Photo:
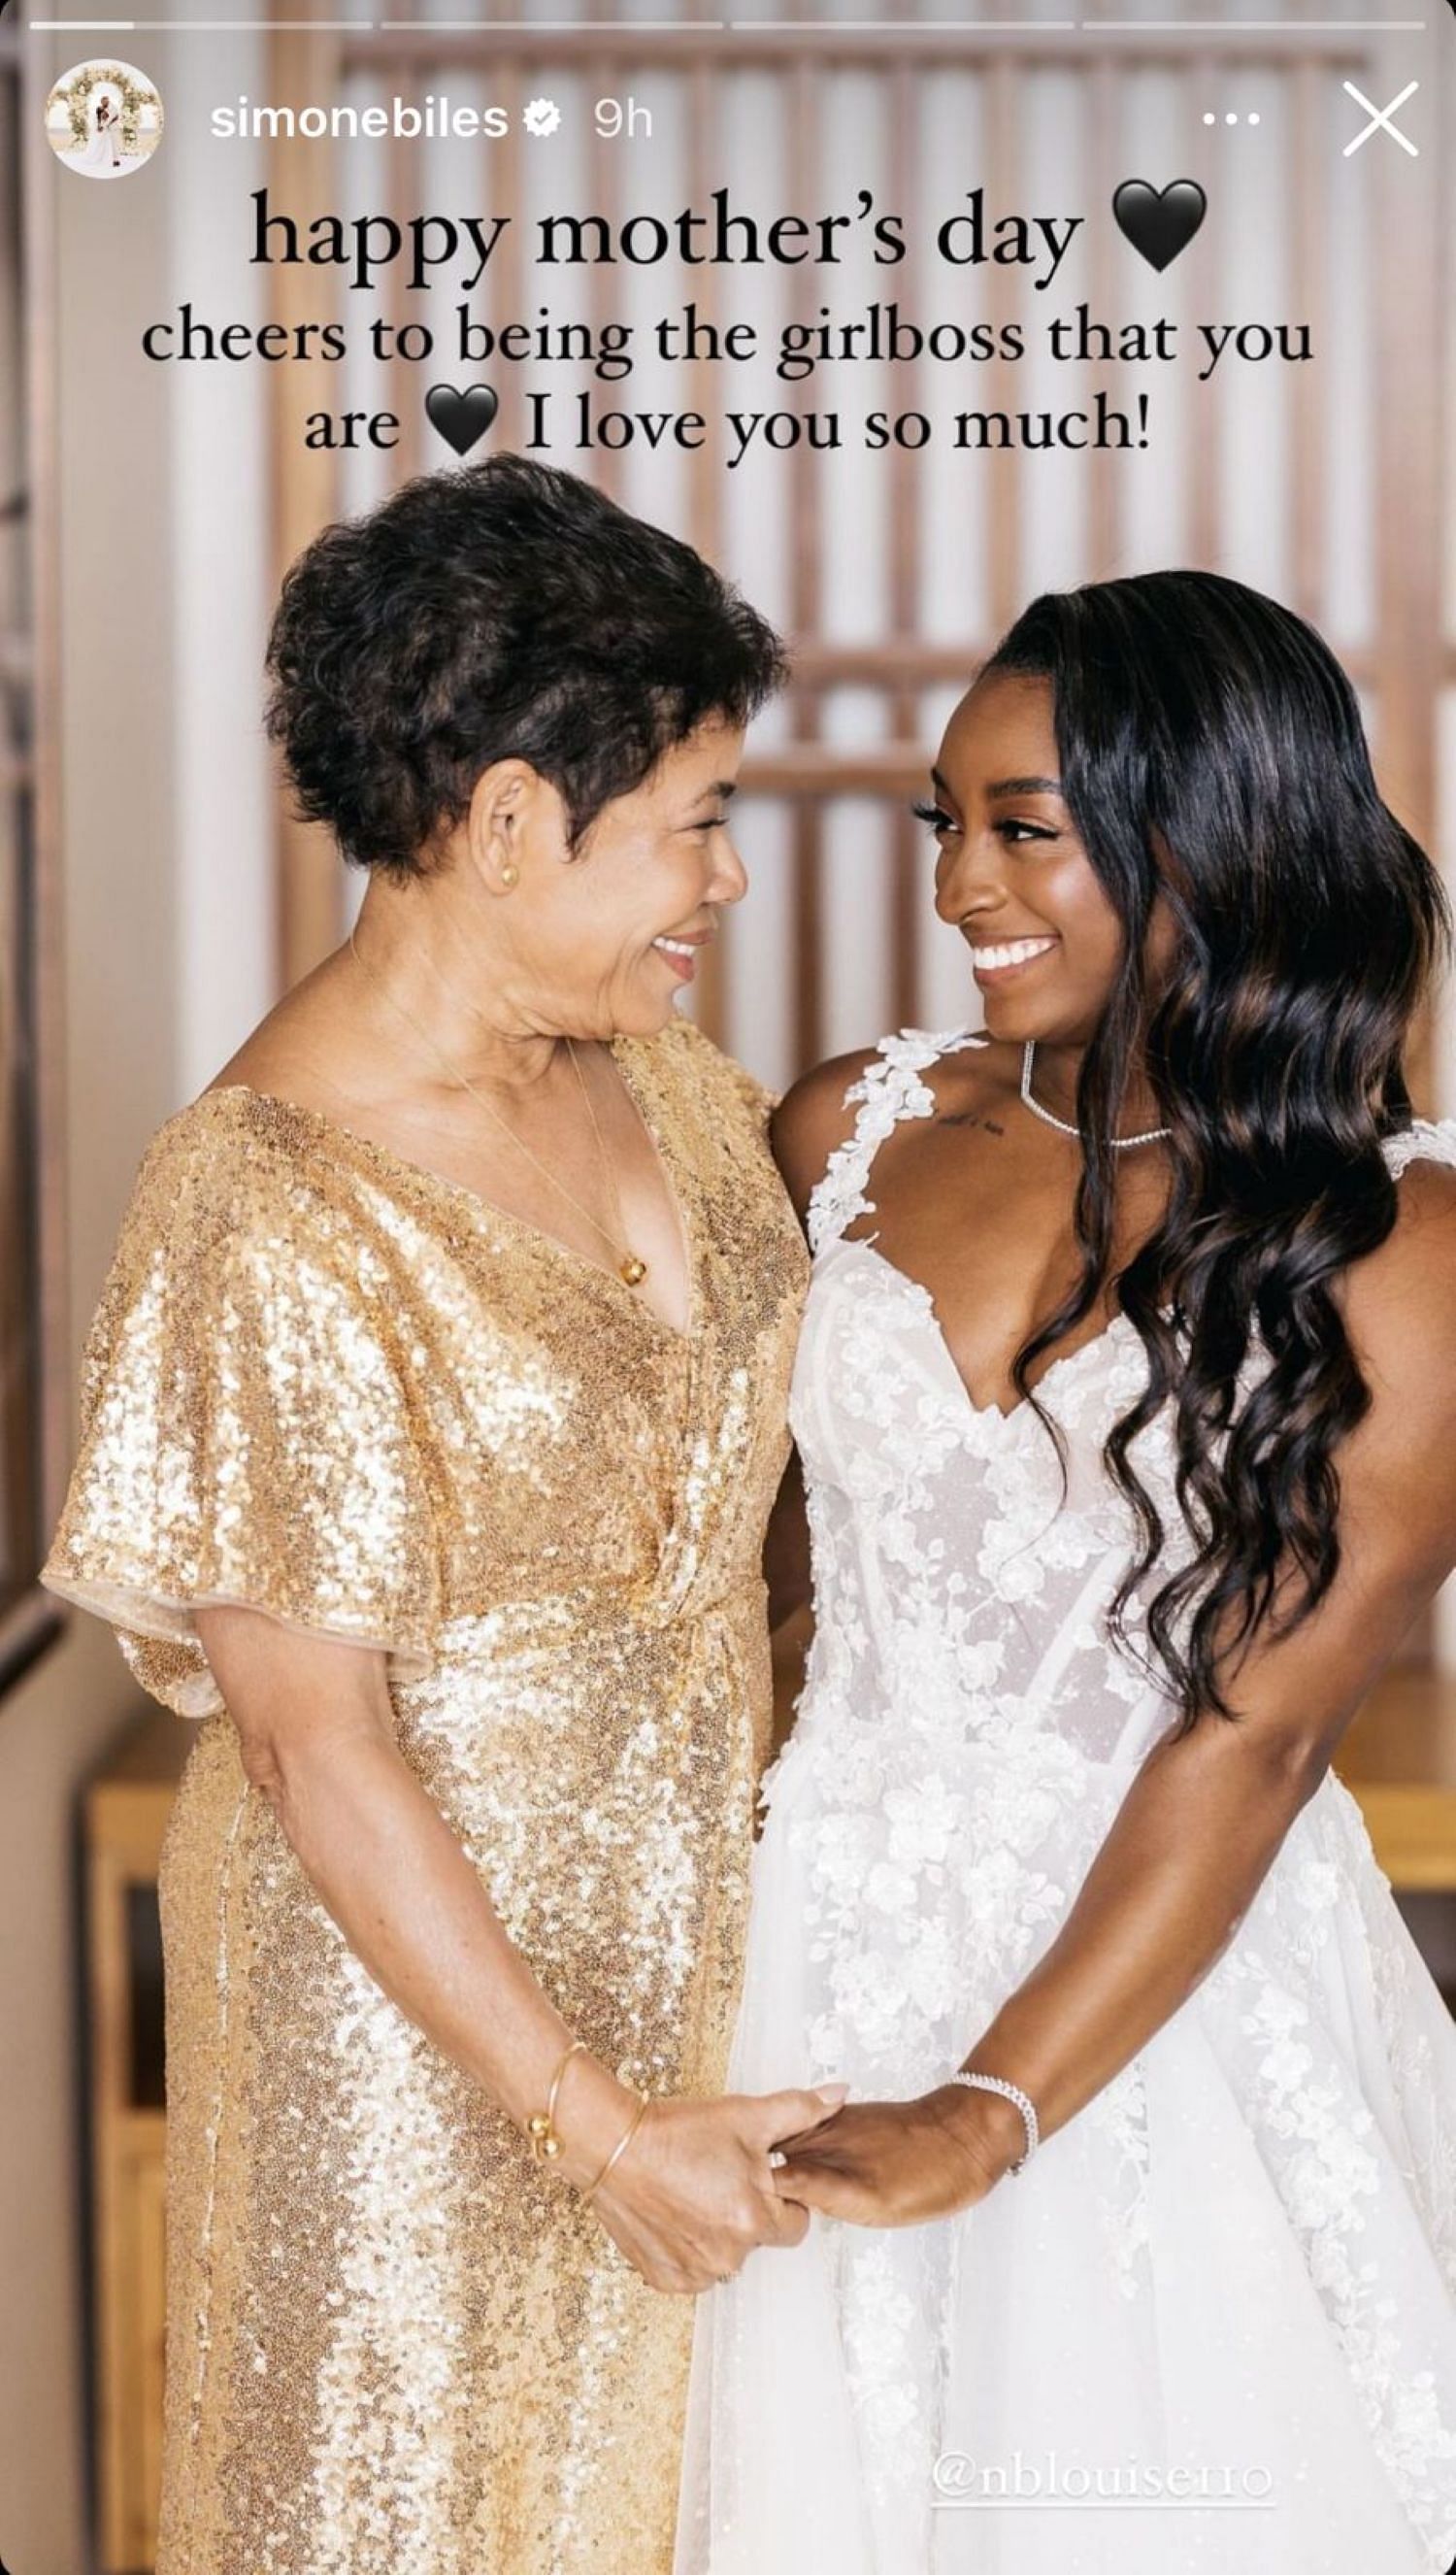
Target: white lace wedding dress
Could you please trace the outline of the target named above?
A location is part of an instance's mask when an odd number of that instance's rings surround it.
[[[922,2226],[873,2231],[814,2215],[800,2246],[761,2250],[698,2304],[675,2575],[1443,2575],[1456,2554],[1456,2029],[1397,1909],[1351,1793],[1330,1773],[1298,1816],[1230,1947],[1177,2014],[1102,2093],[976,2207]],[[859,1085],[856,1132],[833,1157],[809,1208],[814,1267],[790,1397],[810,1505],[816,1628],[792,1737],[764,1777],[744,1987],[728,2087],[755,2092],[842,2076],[859,2098],[911,2096],[943,2082],[1053,1937],[1170,1705],[1108,1643],[1100,1620],[1130,1546],[1131,1515],[1100,1467],[1100,1440],[1142,1381],[1143,1344],[1126,1318],[1055,1362],[1037,1386],[1068,1436],[1067,1504],[1049,1436],[1030,1409],[975,1406],[962,1386],[927,1293],[844,1228],[866,1213],[870,1157],[896,1119],[931,1114],[922,1068],[978,1037],[908,1031],[884,1041]],[[1164,1425],[1154,1421],[1133,1450],[1170,1530],[1180,1529]],[[1418,1155],[1456,1165],[1456,1121],[1388,1140],[1393,1172]]]
[[[124,158],[121,143],[121,116],[114,110],[107,121],[95,120],[89,142],[84,146],[74,148],[63,156],[69,165],[93,175],[110,175],[121,170]]]

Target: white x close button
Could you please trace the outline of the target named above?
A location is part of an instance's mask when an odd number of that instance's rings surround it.
[[[1391,121],[1396,110],[1418,90],[1419,82],[1413,79],[1384,109],[1377,108],[1349,79],[1342,83],[1343,88],[1366,112],[1370,120],[1344,149],[1344,157],[1349,157],[1377,131],[1384,131],[1412,157],[1418,157],[1418,147]]]

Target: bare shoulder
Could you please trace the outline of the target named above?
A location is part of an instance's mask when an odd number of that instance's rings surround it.
[[[801,1221],[806,1217],[808,1202],[834,1150],[854,1132],[855,1107],[848,1097],[879,1053],[876,1045],[839,1054],[810,1069],[789,1087],[775,1108],[768,1129],[769,1142],[778,1168]]]
[[[338,1103],[337,1087],[319,1077],[317,1065],[281,1032],[274,1032],[266,1021],[247,1039],[228,1062],[213,1077],[200,1097],[219,1091],[240,1088],[287,1101],[328,1114]]]
[[[1410,1161],[1397,1182],[1397,1221],[1390,1235],[1374,1253],[1351,1267],[1344,1279],[1343,1313],[1352,1341],[1375,1395],[1394,1409],[1413,1404],[1429,1424],[1456,1425],[1456,1167],[1421,1157]],[[1407,1414],[1406,1435],[1415,1434],[1415,1418]]]
[[[340,1087],[341,1068],[349,1079],[357,1047],[350,1045],[350,1020],[333,999],[338,972],[336,958],[326,959],[279,1000],[205,1087],[207,1092],[239,1087],[279,1097],[328,1114],[337,1114],[348,1093]]]
[[[801,1218],[806,1215],[808,1200],[834,1152],[847,1142],[853,1131],[860,1085],[871,1065],[895,1043],[885,1038],[870,1046],[835,1055],[807,1072],[783,1095],[769,1128],[770,1142],[782,1176]],[[978,1037],[976,1043],[922,1063],[920,1077],[935,1099],[937,1116],[946,1107],[984,1106],[988,1098],[999,1097],[1009,1076],[999,1060],[1012,1052]],[[908,1041],[926,1033],[906,1030],[897,1034]]]

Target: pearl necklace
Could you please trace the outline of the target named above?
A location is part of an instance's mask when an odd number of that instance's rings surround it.
[[[1030,1087],[1035,1041],[1028,1041],[1024,1047],[1020,1091],[1022,1101],[1034,1115],[1063,1134],[1079,1138],[1081,1131],[1077,1126],[1063,1121],[1038,1103],[1032,1095]],[[1171,1131],[1167,1126],[1136,1135],[1108,1140],[1114,1150],[1123,1150],[1167,1137]]]

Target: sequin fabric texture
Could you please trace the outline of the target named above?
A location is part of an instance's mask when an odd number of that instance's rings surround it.
[[[158,1131],[143,1161],[84,1356],[81,1447],[42,1580],[110,1620],[142,1685],[198,1727],[168,1828],[161,1873],[167,2012],[167,2366],[160,2575],[649,2575],[670,2568],[695,2301],[650,2290],[571,2187],[534,2162],[517,2125],[398,2011],[347,1945],[241,1762],[238,1738],[192,1628],[191,1606],[229,1599],[385,1651],[400,1747],[479,1869],[505,1925],[576,2034],[649,2091],[721,2092],[741,1975],[755,1791],[772,1719],[760,1541],[787,1450],[786,1393],[809,1257],[763,1139],[770,1096],[684,1020],[655,1038],[613,1044],[675,1190],[692,1264],[690,1330],[674,1332],[612,1273],[317,1113],[234,1086],[203,1094]]]

